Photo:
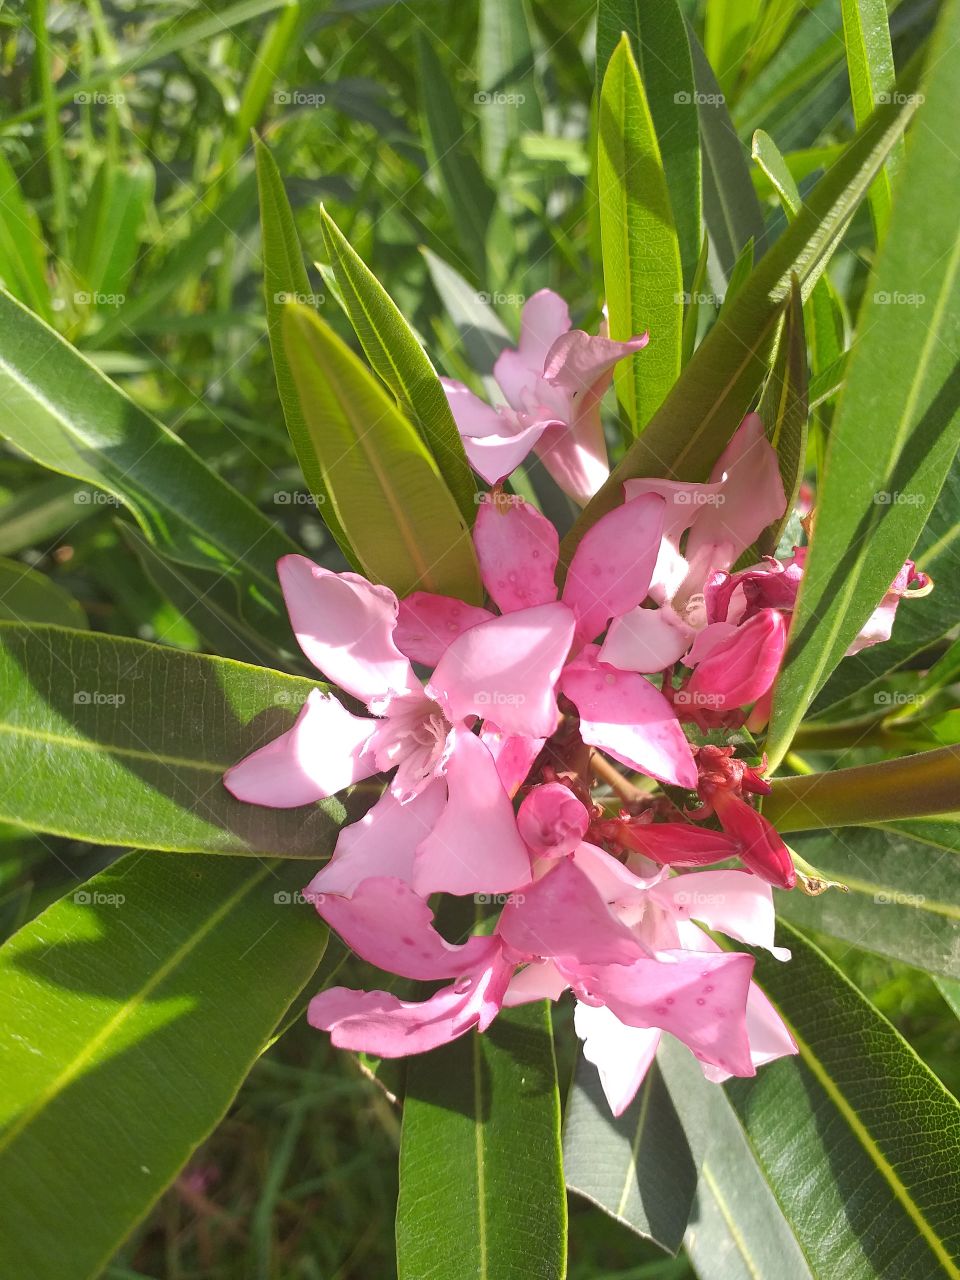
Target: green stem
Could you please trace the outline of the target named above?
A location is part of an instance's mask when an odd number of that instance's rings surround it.
[[[774,779],[772,794],[764,800],[763,813],[781,832],[828,828],[923,816],[960,810],[960,746],[950,746],[875,764],[794,778]]]

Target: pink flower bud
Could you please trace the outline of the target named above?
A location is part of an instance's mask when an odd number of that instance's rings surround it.
[[[741,849],[738,841],[728,834],[685,822],[674,821],[651,824],[621,822],[616,838],[621,844],[661,865],[684,866],[703,866],[738,856]]]
[[[517,825],[523,839],[533,854],[548,857],[562,857],[574,852],[583,840],[590,822],[590,816],[587,809],[568,787],[561,783],[553,782],[533,788],[520,805],[517,817]]]
[[[723,711],[753,703],[771,687],[781,662],[786,642],[787,629],[782,615],[775,609],[764,609],[710,649],[684,686],[682,700],[678,695],[677,704]]]
[[[709,788],[706,797],[712,805],[725,832],[739,844],[738,853],[744,864],[755,874],[769,883],[791,890],[796,884],[796,871],[789,851],[776,830],[767,819],[732,790]]]

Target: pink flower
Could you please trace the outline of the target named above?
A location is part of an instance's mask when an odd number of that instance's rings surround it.
[[[313,1025],[330,1031],[335,1044],[390,1057],[424,1051],[491,1022],[501,1006],[559,996],[570,987],[578,999],[577,1030],[586,1041],[586,1055],[599,1066],[611,1106],[618,1115],[634,1095],[663,1031],[673,1034],[692,1050],[710,1079],[754,1074],[758,1064],[797,1050],[786,1028],[752,980],[752,957],[722,952],[693,920],[787,959],[789,953],[773,947],[773,910],[769,886],[742,872],[717,871],[668,878],[640,874],[583,840],[571,847],[590,819],[587,810],[566,787],[550,784],[532,790],[526,801],[533,859],[532,880],[508,898],[493,936],[476,936],[460,946],[449,945],[433,928],[431,911],[401,879],[368,879],[353,888],[350,905],[330,906],[325,897],[317,907],[359,955],[407,977],[455,979],[424,1002],[404,1002],[386,992],[333,989],[314,997],[308,1014]],[[399,948],[387,940],[402,934]]]
[[[498,722],[519,737],[538,742],[555,730],[559,715],[554,688],[574,635],[575,617],[569,606],[556,602],[483,621],[458,635],[439,661],[431,681],[424,689],[394,638],[399,607],[395,594],[352,573],[335,574],[297,555],[284,557],[277,566],[293,629],[306,655],[323,674],[367,706],[373,718],[354,716],[332,695],[313,690],[291,729],[229,770],[224,784],[240,800],[276,807],[293,807],[322,799],[377,772],[394,771],[387,792],[362,821],[376,827],[384,848],[375,873],[389,874],[396,847],[392,840],[398,825],[409,843],[411,822],[421,817],[411,881],[419,892],[502,892],[525,880],[529,862],[492,754],[470,729],[474,719],[495,706]],[[342,835],[329,870],[346,858],[355,841],[350,827]]]
[[[691,751],[669,700],[642,675],[617,669],[602,660],[602,654],[592,642],[614,620],[634,610],[647,595],[660,544],[664,502],[654,494],[626,502],[603,517],[587,532],[572,560],[561,597],[576,619],[574,653],[559,676],[557,688],[579,711],[582,741],[605,751],[624,764],[661,780],[692,788],[697,781]],[[520,499],[481,503],[474,529],[474,540],[483,581],[491,600],[502,610],[501,624],[532,610],[555,608],[558,538],[552,523]],[[411,658],[437,664],[428,688],[441,687],[449,653],[493,623],[475,622],[470,612],[455,612],[455,601],[421,592],[401,603],[397,636]],[[517,749],[517,728],[509,705],[487,705],[474,711],[486,710],[485,740],[501,761],[501,779],[512,794],[534,760]]]
[[[715,813],[725,833],[737,842],[739,856],[748,868],[765,881],[791,890],[796,885],[796,871],[790,852],[771,823],[742,797],[744,791],[768,795],[770,788],[757,771],[734,757],[732,747],[703,746],[697,752],[700,777],[698,790],[703,806],[697,817]]]
[[[502,351],[493,372],[507,403],[494,408],[477,398],[462,382],[441,379],[471,465],[491,485],[504,480],[534,448],[559,486],[582,506],[610,474],[600,416],[600,402],[611,381],[614,364],[646,346],[648,334],[620,342],[572,329],[568,308],[558,295],[544,288],[526,301],[522,314],[519,348]]]

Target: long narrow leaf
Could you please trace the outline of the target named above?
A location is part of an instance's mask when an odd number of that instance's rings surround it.
[[[678,242],[653,119],[628,38],[625,34],[610,60],[600,97],[598,178],[604,274],[611,337],[620,341],[648,330],[656,337],[640,358],[624,362],[616,370],[616,388],[635,432],[641,432],[675,381],[680,371],[683,310],[683,279]]]
[[[53,905],[0,949],[0,985],[5,1025],[0,1047],[0,1273],[35,1280],[84,1280],[96,1274],[222,1117],[251,1065],[322,957],[327,933],[308,904],[294,905],[305,874],[294,865],[229,858],[184,858],[156,853],[133,853]]]

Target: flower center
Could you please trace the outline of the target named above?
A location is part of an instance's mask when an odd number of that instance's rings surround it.
[[[401,802],[414,798],[436,776],[445,754],[447,739],[451,727],[439,705],[424,694],[412,693],[394,696],[387,706],[384,717],[371,742],[378,770],[398,769],[392,787]]]

